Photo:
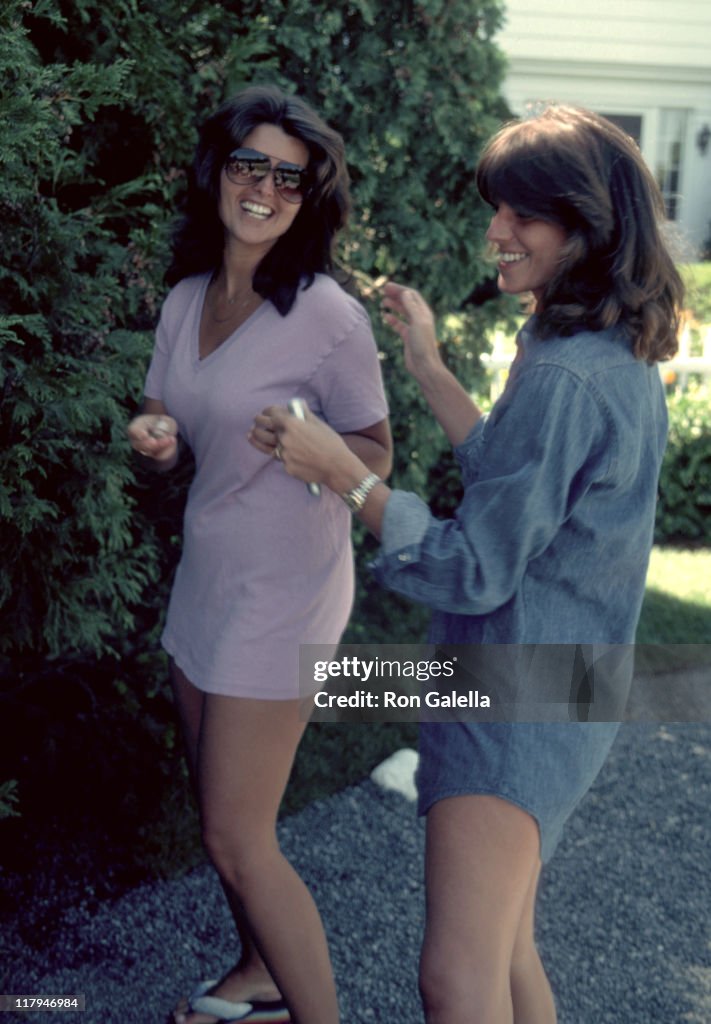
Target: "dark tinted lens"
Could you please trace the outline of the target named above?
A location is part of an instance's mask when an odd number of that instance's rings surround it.
[[[269,158],[254,151],[244,150],[236,150],[227,159],[225,167],[227,175],[233,182],[241,184],[251,184],[255,183],[265,176],[270,170],[270,163]]]
[[[287,198],[301,196],[305,187],[306,172],[297,168],[278,167],[274,171],[274,179],[276,188]]]

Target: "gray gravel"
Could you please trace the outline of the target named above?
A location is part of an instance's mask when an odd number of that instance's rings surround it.
[[[543,877],[539,910],[540,944],[557,997],[561,1024],[707,1024],[711,1019],[711,846],[709,828],[711,801],[711,726],[626,724],[603,771],[568,826],[563,841]],[[409,1024],[423,1020],[416,988],[417,959],[423,916],[423,828],[408,800],[366,781],[286,819],[280,827],[283,846],[314,892],[329,935],[345,1024]],[[63,1015],[85,1024],[162,1024],[170,1007],[197,979],[215,976],[235,958],[232,929],[215,875],[203,866],[181,880],[145,885],[108,904],[81,903],[60,918],[38,952],[6,930],[0,937],[0,954],[12,964],[12,993],[86,994],[86,1013]],[[46,1024],[49,1014],[24,1014]]]

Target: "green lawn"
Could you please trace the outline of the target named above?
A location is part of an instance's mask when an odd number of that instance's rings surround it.
[[[638,651],[637,665],[646,668],[674,668],[686,665],[711,664],[711,554],[711,549],[692,550],[658,547],[653,550],[647,581],[647,588],[637,635]]]
[[[647,579],[647,589],[655,596],[668,595],[686,606],[678,617],[671,617],[664,631],[664,642],[695,643],[711,643],[711,548],[685,549],[664,547],[655,547],[652,552]],[[643,622],[646,613],[643,609]]]

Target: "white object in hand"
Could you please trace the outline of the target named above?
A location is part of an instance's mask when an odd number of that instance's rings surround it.
[[[148,427],[148,432],[151,437],[156,439],[160,439],[171,433],[169,421],[161,417],[156,420],[152,425]]]
[[[287,404],[287,408],[291,414],[301,421],[305,421],[305,404],[300,398],[292,398]],[[319,497],[321,492],[320,484],[314,482],[310,482],[306,484],[309,491],[314,497]]]

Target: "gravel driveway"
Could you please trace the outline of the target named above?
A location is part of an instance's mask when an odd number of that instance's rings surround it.
[[[711,1019],[711,726],[703,724],[666,725],[637,723],[625,725],[602,774],[569,824],[558,852],[544,873],[539,908],[540,944],[557,997],[561,1024],[707,1024]],[[282,845],[312,888],[326,923],[346,1024],[414,1024],[423,1020],[415,983],[423,914],[423,828],[407,798],[366,781],[282,821]],[[181,880],[145,885],[108,904],[80,904],[61,917],[41,948],[31,948],[6,929],[0,937],[0,953],[11,965],[12,993],[86,994],[86,1013],[63,1015],[86,1024],[163,1024],[168,1009],[197,979],[216,976],[234,957],[232,930],[215,875],[203,866]],[[45,1022],[50,1014],[24,1014]]]

